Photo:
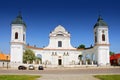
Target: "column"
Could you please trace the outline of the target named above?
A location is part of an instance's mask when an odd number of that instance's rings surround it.
[[[88,65],[88,61],[86,59],[86,65]]]

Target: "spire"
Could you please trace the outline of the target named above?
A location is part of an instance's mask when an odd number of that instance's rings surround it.
[[[22,18],[21,11],[19,11],[17,18],[23,19]]]
[[[103,20],[100,14],[97,21]]]
[[[21,11],[19,11],[18,15],[15,20],[12,21],[12,24],[22,24],[26,26],[26,25],[22,18]]]
[[[106,22],[105,22],[101,16],[102,15],[99,15],[96,23],[94,26],[94,28],[99,27],[107,27],[108,26]]]

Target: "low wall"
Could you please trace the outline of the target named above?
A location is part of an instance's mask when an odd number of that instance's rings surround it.
[[[10,66],[10,62],[2,61],[0,61],[0,68],[9,68]]]

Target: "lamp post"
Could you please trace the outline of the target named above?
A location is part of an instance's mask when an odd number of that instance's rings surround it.
[[[7,70],[8,68],[8,56],[6,56],[7,62]]]

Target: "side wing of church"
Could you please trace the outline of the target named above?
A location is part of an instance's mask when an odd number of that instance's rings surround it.
[[[107,25],[99,15],[99,17],[96,24],[95,23],[94,30],[94,43],[95,43],[93,47],[83,49],[79,49],[72,47],[70,39],[71,37],[70,33],[66,30],[63,26],[59,25],[49,34],[49,45],[43,48],[40,48],[29,46],[26,45],[26,25],[22,18],[21,14],[20,13],[16,18],[16,19],[12,21],[11,26],[11,42],[10,47],[11,53],[10,51],[11,57],[11,64],[23,64],[23,53],[25,50],[26,49],[32,49],[30,50],[34,51],[35,55],[40,57],[42,60],[41,59],[41,64],[46,66],[49,67],[60,67],[58,66],[68,67],[80,65],[88,65],[88,64],[92,65],[105,66],[110,64],[109,57],[109,44],[108,27]]]

